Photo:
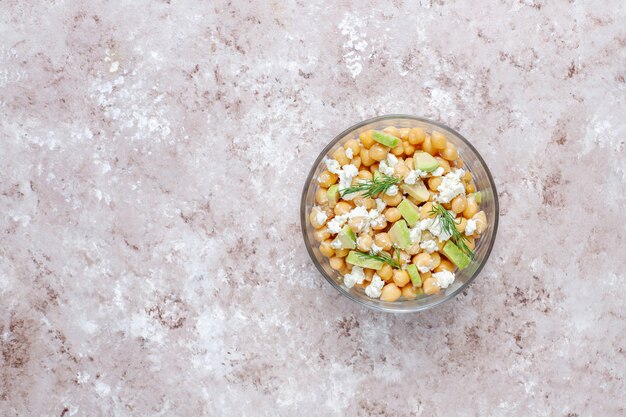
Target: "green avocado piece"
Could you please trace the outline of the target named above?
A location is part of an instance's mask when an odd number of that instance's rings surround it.
[[[457,245],[455,245],[452,241],[448,241],[443,248],[444,255],[460,269],[464,269],[470,264],[471,260],[468,256],[459,249]]]
[[[400,143],[400,139],[392,135],[387,134],[379,131],[374,131],[373,134],[373,139],[379,143],[383,145],[387,146],[391,148],[395,147]]]
[[[400,249],[406,249],[413,245],[410,237],[410,232],[408,228],[407,224],[405,220],[400,220],[395,223],[388,232],[388,234],[393,243]]]
[[[328,202],[330,208],[334,208],[339,198],[339,193],[338,189],[339,185],[335,184],[328,188],[327,192],[327,196]]]
[[[397,207],[400,213],[410,227],[412,227],[420,220],[420,215],[419,210],[417,206],[407,199],[403,199],[403,200]]]
[[[413,155],[414,165],[415,169],[418,169],[425,172],[429,172],[433,171],[439,167],[439,163],[433,156],[426,152],[417,152]]]
[[[414,287],[421,287],[422,285],[422,280],[416,265],[414,264],[409,264],[406,269],[409,275]]]
[[[480,191],[478,191],[473,194],[476,202],[479,204],[482,202],[482,195]]]
[[[405,183],[400,186],[401,190],[414,198],[419,202],[423,202],[427,201],[430,197],[430,193],[422,181],[418,180],[415,184],[411,185]]]
[[[330,245],[334,248],[337,246],[341,249],[352,249],[356,248],[356,238],[355,234],[349,226],[345,225]],[[334,243],[339,241],[339,244]]]
[[[364,253],[356,251],[350,251],[346,258],[346,262],[360,267],[373,269],[377,270],[381,269],[383,265],[383,261],[371,258]]]

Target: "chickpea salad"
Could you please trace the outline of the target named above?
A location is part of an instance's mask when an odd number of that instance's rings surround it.
[[[482,197],[455,146],[443,133],[436,131],[429,133],[420,128],[399,128],[391,126],[379,131],[370,129],[347,141],[324,160],[325,170],[318,176],[315,203],[309,214],[309,220],[314,229],[314,237],[319,243],[319,250],[328,260],[330,267],[341,273],[346,288],[360,288],[367,296],[389,302],[435,294],[451,285],[455,280],[457,270],[466,268],[473,260],[475,244],[487,227],[486,213],[480,209]]]

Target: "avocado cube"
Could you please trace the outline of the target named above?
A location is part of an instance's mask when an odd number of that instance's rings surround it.
[[[439,163],[433,156],[426,152],[416,152],[413,156],[414,165],[415,169],[418,169],[425,172],[429,172],[433,171],[439,167]]]
[[[420,215],[419,210],[417,206],[407,199],[403,199],[403,200],[397,207],[400,213],[410,227],[413,227],[420,219]]]
[[[428,201],[430,197],[430,193],[422,181],[418,180],[415,184],[411,185],[405,183],[400,186],[401,190],[414,198],[419,202],[423,202]]]
[[[400,139],[392,135],[382,132],[378,131],[374,131],[373,134],[373,139],[379,143],[388,147],[393,148],[397,146],[400,142]]]
[[[331,244],[332,248],[347,249],[352,249],[356,248],[356,238],[355,234],[349,226],[345,225],[342,229],[337,235]]]
[[[356,251],[350,251],[346,258],[346,262],[359,267],[368,268],[376,270],[380,270],[383,265],[383,261],[371,258],[364,253]]]
[[[405,220],[399,220],[392,226],[388,233],[392,241],[398,248],[402,249],[406,249],[413,245],[410,237],[410,232],[408,228],[407,224]]]
[[[458,246],[451,241],[448,241],[443,248],[444,255],[460,269],[464,269],[470,264],[471,260],[468,256],[459,249]]]
[[[422,280],[416,265],[414,264],[409,264],[406,269],[409,275],[411,280],[414,287],[421,287],[422,285]]]
[[[339,193],[338,189],[339,185],[335,184],[328,188],[327,192],[327,196],[328,202],[330,208],[334,208],[338,201],[339,197]]]
[[[479,204],[482,202],[482,195],[480,191],[478,191],[473,194],[476,202]]]

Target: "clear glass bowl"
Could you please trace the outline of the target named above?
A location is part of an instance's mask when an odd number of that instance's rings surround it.
[[[363,121],[349,128],[338,135],[325,147],[316,160],[305,182],[301,199],[301,227],[306,247],[316,267],[331,285],[348,298],[367,307],[385,312],[404,313],[426,310],[451,299],[464,290],[476,277],[487,262],[495,241],[498,226],[499,208],[497,193],[492,176],[483,159],[469,141],[453,129],[439,123],[423,118],[406,115],[387,115]],[[350,289],[343,285],[342,276],[330,267],[328,259],[319,252],[319,244],[313,237],[314,230],[308,219],[311,208],[315,205],[315,192],[318,186],[316,178],[326,168],[322,161],[348,140],[357,137],[361,132],[372,129],[381,130],[388,126],[405,127],[421,127],[429,133],[435,130],[444,132],[448,140],[455,144],[466,167],[472,173],[476,189],[483,195],[480,207],[487,215],[488,227],[477,241],[474,260],[467,268],[461,271],[457,270],[455,282],[437,294],[428,296],[424,295],[414,300],[398,300],[394,302],[387,302],[368,297],[361,288],[354,287]]]

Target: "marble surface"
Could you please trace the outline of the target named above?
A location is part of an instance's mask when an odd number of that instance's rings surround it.
[[[7,1],[0,2],[0,411],[2,416],[554,416],[622,416],[626,414],[625,234],[626,155],[626,14],[624,1],[502,1],[480,4],[470,1],[109,1]],[[320,150],[337,133],[361,119],[388,113],[409,113],[441,120],[469,137],[488,162],[498,186],[501,205],[500,231],[493,254],[482,274],[463,296],[424,314],[397,316],[369,311],[341,297],[315,270],[303,246],[299,223],[299,197],[308,169]]]

